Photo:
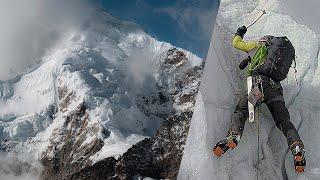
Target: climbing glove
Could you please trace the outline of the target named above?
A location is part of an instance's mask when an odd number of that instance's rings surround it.
[[[244,25],[238,28],[236,33],[235,34],[240,36],[242,39],[247,31],[246,25],[245,27]]]
[[[251,61],[251,58],[252,57],[248,56],[249,57],[241,61],[241,63],[239,65],[239,69],[242,70],[246,68],[247,66]]]

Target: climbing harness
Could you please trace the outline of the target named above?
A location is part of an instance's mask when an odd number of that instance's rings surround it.
[[[264,96],[262,82],[262,78],[259,76],[255,76],[251,79],[253,80],[252,88],[250,92],[249,91],[248,100],[254,107],[257,107],[261,105],[264,100]]]

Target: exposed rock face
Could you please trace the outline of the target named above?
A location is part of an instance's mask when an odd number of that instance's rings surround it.
[[[121,178],[128,179],[134,175],[141,176],[152,177],[158,179],[176,179],[178,172],[183,152],[183,146],[184,146],[189,128],[189,122],[192,116],[192,112],[185,112],[178,115],[174,115],[168,118],[163,124],[159,130],[154,137],[142,141],[135,145],[126,152],[121,158],[118,162],[117,171],[118,169],[117,175],[121,180]]]
[[[44,179],[68,179],[72,173],[82,168],[91,164],[91,162],[88,158],[100,150],[104,143],[99,139],[94,139],[84,147],[81,146],[86,139],[86,135],[88,132],[93,133],[98,133],[100,127],[96,126],[91,127],[87,127],[88,123],[88,115],[86,112],[86,108],[84,104],[80,104],[76,111],[71,113],[70,115],[66,117],[65,128],[68,129],[66,130],[60,140],[65,143],[63,143],[62,147],[59,147],[60,143],[58,144],[53,143],[53,145],[48,148],[46,154],[52,154],[52,156],[45,155],[42,160],[42,162],[45,168],[42,173]]]
[[[131,147],[128,151],[118,158],[110,157],[99,161],[93,164],[91,157],[102,148],[104,142],[97,138],[82,146],[88,133],[94,133],[103,132],[108,137],[108,131],[101,126],[95,125],[88,126],[88,111],[85,102],[79,105],[76,111],[70,112],[65,118],[64,130],[59,133],[59,140],[53,141],[42,158],[44,168],[41,179],[132,179],[135,177],[145,177],[175,179],[178,173],[180,163],[184,147],[195,102],[195,98],[200,82],[203,66],[191,66],[186,55],[178,49],[174,48],[167,51],[163,60],[157,62],[159,67],[155,73],[158,92],[153,92],[149,94],[144,94],[136,99],[137,106],[147,116],[156,116],[160,118],[165,119],[159,129],[152,137],[144,139]],[[64,111],[68,106],[72,100],[74,95],[67,88],[63,87],[59,89],[60,111]],[[160,108],[150,108],[156,105],[160,107],[165,104],[166,106],[165,111]],[[168,104],[172,105],[168,108]]]
[[[145,139],[133,146],[121,157],[117,160],[113,157],[105,159],[91,166],[85,168],[73,175],[70,179],[132,179],[135,177],[150,177],[158,179],[176,179],[180,165],[183,152],[183,146],[184,146],[189,128],[189,124],[192,114],[191,112],[185,112],[168,118],[163,124],[154,137]]]

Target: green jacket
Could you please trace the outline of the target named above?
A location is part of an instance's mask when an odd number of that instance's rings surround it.
[[[253,71],[259,66],[263,64],[266,56],[267,54],[267,50],[266,46],[256,41],[244,41],[240,36],[236,35],[237,36],[234,36],[232,44],[235,48],[248,53],[251,54],[251,62],[248,69],[246,73],[248,76],[252,75]]]

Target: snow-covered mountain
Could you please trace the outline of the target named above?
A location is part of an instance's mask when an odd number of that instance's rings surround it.
[[[140,172],[141,168],[135,171],[128,164],[134,162],[129,156],[145,155],[149,151],[149,159],[140,159],[150,164],[150,159],[164,170],[170,162],[157,162],[162,161],[176,160],[180,163],[183,147],[186,137],[200,80],[203,64],[203,60],[185,50],[174,47],[167,43],[158,41],[147,34],[137,25],[130,22],[120,21],[103,11],[96,11],[79,29],[75,29],[67,35],[56,47],[49,51],[39,64],[13,79],[0,82],[0,129],[1,149],[21,164],[20,171],[14,171],[14,175],[22,174],[31,169],[36,172],[43,170],[42,177],[52,179],[71,179],[92,178],[88,173],[90,168],[102,165],[102,169],[96,168],[92,173],[100,174],[100,178],[109,178],[120,175],[115,174],[114,168],[118,167],[119,174],[123,173],[122,178],[128,178],[136,175],[147,176]],[[2,174],[11,172],[0,168]],[[154,174],[161,173],[159,168],[154,170]],[[130,153],[138,148],[144,148],[138,152]],[[110,169],[105,168],[106,164],[110,165]],[[177,174],[178,165],[175,170]],[[40,160],[43,166],[39,165]]]
[[[271,180],[286,179],[306,179],[310,180],[320,179],[320,157],[319,120],[319,91],[320,85],[319,80],[320,70],[319,63],[320,35],[315,32],[308,27],[295,21],[291,16],[284,14],[285,5],[291,1],[269,0],[222,0],[220,6],[217,19],[200,89],[197,99],[194,115],[192,119],[189,133],[181,165],[178,179],[215,179],[219,180],[230,179],[244,179],[249,180],[258,178]],[[225,136],[230,124],[230,117],[239,99],[234,94],[244,89],[242,80],[245,75],[238,69],[238,65],[247,55],[234,49],[231,45],[233,34],[239,26],[247,25],[259,15],[263,9],[267,9],[267,14],[253,26],[249,28],[245,39],[257,39],[264,35],[287,36],[293,44],[296,50],[297,72],[296,77],[299,84],[296,84],[294,69],[290,70],[288,80],[282,81],[286,104],[289,109],[292,121],[297,128],[305,144],[307,165],[305,173],[300,175],[294,173],[293,158],[287,146],[285,138],[281,132],[277,129],[267,108],[263,106],[259,117],[260,129],[260,144],[257,143],[257,124],[246,124],[244,133],[239,145],[235,150],[229,151],[220,159],[213,156],[212,149],[215,143]],[[258,145],[260,150],[258,160]]]

